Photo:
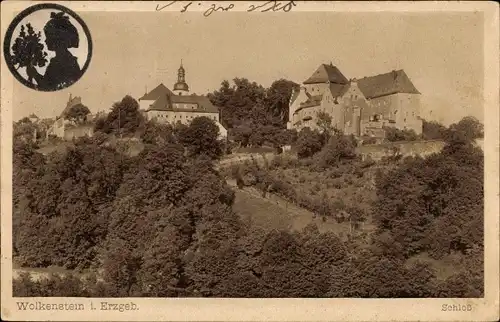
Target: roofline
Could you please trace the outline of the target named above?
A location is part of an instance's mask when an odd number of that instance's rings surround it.
[[[419,95],[423,94],[421,93],[417,90],[418,93],[410,93],[406,92],[396,91],[391,92],[380,95],[372,96],[368,97],[364,97],[369,100],[372,99],[388,96],[396,94],[406,94],[415,95]]]
[[[293,114],[294,115],[298,112],[303,109],[311,108],[312,107],[321,106],[321,101],[319,104],[313,105],[303,106],[296,109]]]

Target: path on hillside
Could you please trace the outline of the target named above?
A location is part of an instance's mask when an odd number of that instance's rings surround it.
[[[242,189],[237,188],[235,180],[228,180],[227,182],[229,186],[234,187],[237,193],[245,194],[251,198],[255,199],[263,203],[268,204],[270,208],[278,207],[282,210],[279,214],[270,212],[271,213],[266,213],[262,216],[282,216],[288,218],[287,229],[292,230],[299,231],[306,227],[308,224],[315,223],[321,233],[328,232],[333,232],[337,234],[347,233],[350,230],[346,223],[337,223],[333,218],[325,217],[324,220],[321,216],[317,216],[312,212],[289,201],[275,194],[267,193],[265,198],[260,191],[252,187],[246,187]],[[269,228],[277,228],[275,227],[266,227]]]
[[[304,208],[298,206],[275,194],[270,193],[266,193],[267,198],[262,196],[262,192],[252,187],[245,187],[242,189],[237,188],[236,180],[227,180],[228,185],[252,196],[266,201],[267,202],[279,205],[281,207],[287,210],[290,215],[298,215],[302,216],[307,215],[312,218],[316,216],[310,211]]]

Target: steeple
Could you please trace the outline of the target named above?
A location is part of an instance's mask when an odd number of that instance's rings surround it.
[[[177,81],[174,85],[174,91],[177,95],[181,95],[186,94],[189,92],[189,87],[185,81],[185,70],[182,63],[182,58],[181,60],[181,64],[179,69],[178,70],[178,76]]]

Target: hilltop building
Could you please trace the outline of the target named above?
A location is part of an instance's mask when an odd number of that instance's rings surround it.
[[[193,94],[189,94],[189,87],[185,79],[185,70],[181,62],[177,77],[177,81],[174,85],[173,92],[162,83],[152,90],[144,94],[139,100],[140,108],[147,119],[150,120],[154,119],[159,122],[174,124],[178,122],[185,124],[189,124],[194,118],[204,116],[214,120],[219,128],[220,138],[227,138],[227,130],[220,122],[220,114],[218,108],[214,106],[206,96]]]
[[[362,136],[383,137],[385,132],[382,128],[386,126],[401,129],[412,129],[418,134],[422,133],[422,121],[420,117],[420,93],[403,70],[399,70],[360,79],[347,79],[336,66],[331,63],[320,65],[316,71],[302,84],[299,91],[294,91],[291,96],[289,108],[289,121],[286,128],[299,130],[304,127],[317,128],[317,116],[319,112],[324,112],[332,116],[332,125],[346,134],[352,134],[358,137]]]
[[[64,110],[62,111],[61,115],[56,118],[51,127],[47,131],[47,138],[52,135],[60,138],[64,140],[71,140],[75,138],[86,136],[92,137],[93,133],[93,124],[89,123],[81,124],[76,124],[66,119],[67,114],[72,107],[83,103],[80,96],[73,97],[70,93],[69,99]]]

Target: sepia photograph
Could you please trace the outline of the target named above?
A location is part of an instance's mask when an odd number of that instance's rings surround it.
[[[2,6],[1,204],[2,218],[2,319],[37,320],[234,320],[435,320],[495,320],[499,317],[498,224],[499,147],[498,6],[491,2],[422,3],[265,1],[57,2],[6,1]]]

